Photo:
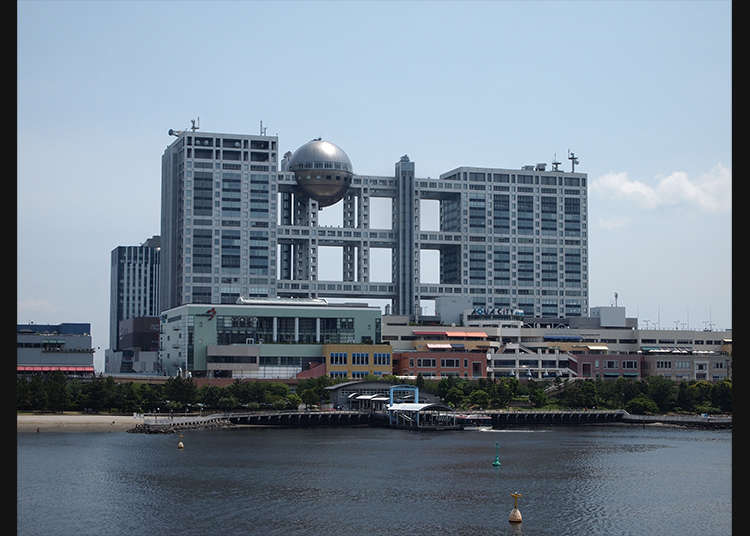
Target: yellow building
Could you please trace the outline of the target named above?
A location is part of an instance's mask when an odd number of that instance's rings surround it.
[[[344,377],[352,379],[363,378],[369,374],[379,376],[393,374],[391,348],[390,344],[324,344],[322,349],[326,364],[326,373],[332,377]]]

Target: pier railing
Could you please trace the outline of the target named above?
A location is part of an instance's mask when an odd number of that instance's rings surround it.
[[[307,411],[269,410],[265,411],[220,412],[197,414],[143,414],[143,424],[139,427],[142,431],[155,432],[175,431],[183,429],[219,427],[238,425],[271,426],[338,426],[384,424],[383,412],[338,410],[316,411]],[[632,415],[623,410],[532,410],[488,410],[471,413],[489,418],[493,427],[506,427],[536,425],[566,425],[620,423],[635,424],[664,424],[716,428],[732,428],[732,416],[672,416],[666,415],[652,416]]]

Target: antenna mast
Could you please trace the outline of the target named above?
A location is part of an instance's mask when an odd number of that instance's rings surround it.
[[[552,162],[553,170],[555,171],[559,171],[558,168],[561,163],[562,162],[557,161],[556,157],[556,153],[554,153],[554,161]]]
[[[572,169],[571,172],[575,172],[575,165],[579,163],[579,161],[575,154],[575,153],[570,152],[570,150],[568,150],[568,159],[571,160]]]
[[[192,126],[191,125],[191,130],[194,132],[200,128],[200,119],[201,118],[197,117],[197,126],[196,124],[196,120],[191,120]]]

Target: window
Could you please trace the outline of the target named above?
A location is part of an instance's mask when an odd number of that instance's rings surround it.
[[[420,368],[434,368],[436,365],[436,359],[433,359],[424,358],[420,359],[417,359],[417,367]]]
[[[346,352],[331,352],[330,359],[331,365],[347,365],[347,357],[348,357]]]
[[[352,365],[369,365],[369,353],[365,353],[353,352],[352,355]]]
[[[656,368],[659,369],[672,368],[672,362],[670,361],[657,361],[656,364]]]
[[[618,368],[618,361],[614,360],[607,360],[606,363],[605,368],[612,369]]]

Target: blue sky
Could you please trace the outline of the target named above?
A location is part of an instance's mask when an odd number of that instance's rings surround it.
[[[366,2],[28,1],[17,2],[17,120],[18,322],[91,322],[98,366],[108,341],[110,251],[120,245],[135,245],[160,232],[160,161],[171,128],[184,129],[198,116],[202,131],[256,133],[262,120],[268,134],[278,134],[282,154],[319,135],[343,147],[359,174],[390,175],[399,156],[409,154],[420,177],[435,176],[462,165],[518,168],[557,157],[569,171],[568,149],[580,156],[578,170],[589,175],[589,244],[590,306],[611,304],[615,293],[629,315],[662,327],[731,328],[732,8],[730,1],[602,1]],[[321,221],[335,221],[335,207],[325,210]]]

